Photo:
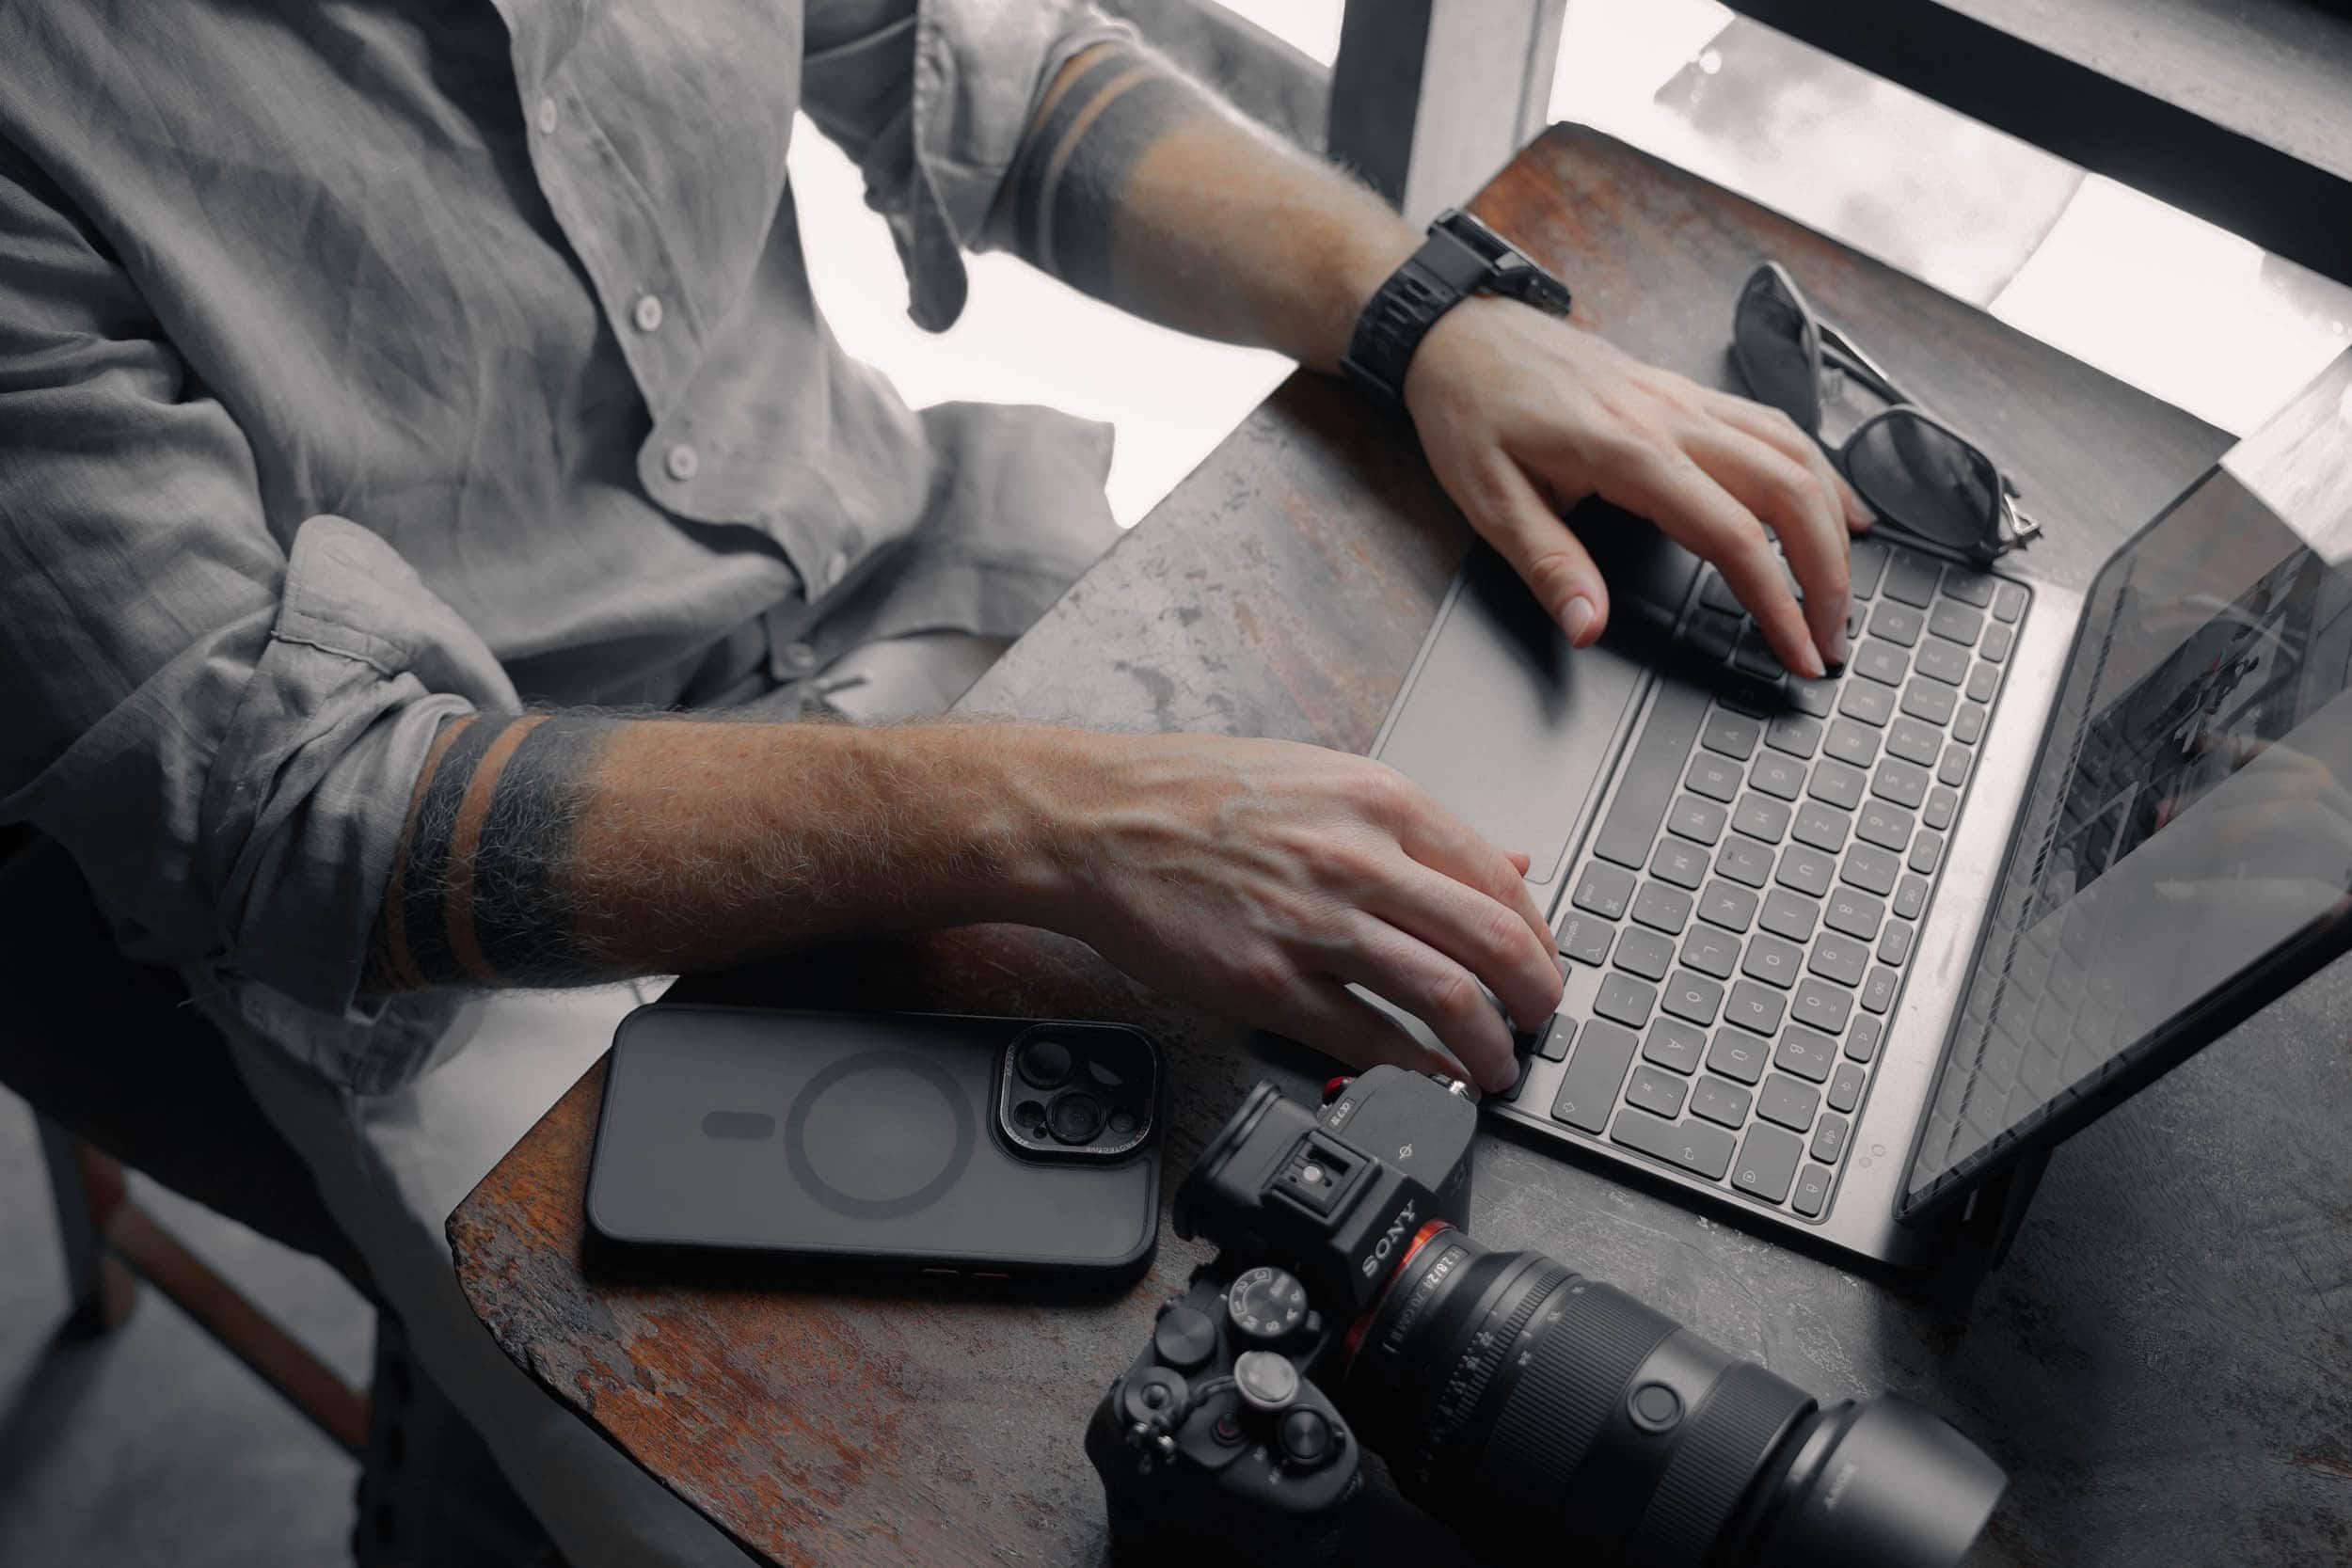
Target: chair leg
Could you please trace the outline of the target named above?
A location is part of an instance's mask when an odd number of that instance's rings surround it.
[[[105,1243],[104,1227],[123,1201],[124,1186],[119,1164],[81,1142],[46,1117],[36,1114],[37,1128],[49,1174],[66,1268],[71,1305],[70,1324],[80,1333],[103,1334],[120,1324],[136,1302],[137,1278]]]

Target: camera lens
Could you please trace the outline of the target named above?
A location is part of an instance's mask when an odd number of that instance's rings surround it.
[[[1051,1089],[1067,1081],[1073,1070],[1073,1058],[1069,1048],[1061,1042],[1049,1037],[1039,1037],[1024,1044],[1019,1053],[1017,1064],[1020,1075],[1031,1085],[1041,1089]]]
[[[1033,1136],[1044,1131],[1047,1119],[1046,1110],[1042,1103],[1035,1100],[1025,1099],[1016,1103],[1012,1110],[1012,1118],[1022,1131]]]
[[[2005,1482],[1997,1466],[1937,1418],[1897,1398],[1820,1409],[1807,1394],[1760,1367],[1736,1358],[1623,1293],[1537,1253],[1491,1251],[1457,1229],[1424,1228],[1352,1336],[1343,1405],[1409,1498],[1498,1554],[1543,1538],[1548,1550],[1605,1564],[1754,1564],[1760,1568],[1950,1568],[1979,1531]]]
[[[1104,1106],[1091,1095],[1081,1091],[1072,1091],[1056,1098],[1049,1109],[1049,1123],[1054,1137],[1064,1144],[1082,1146],[1093,1142],[1104,1125]]]

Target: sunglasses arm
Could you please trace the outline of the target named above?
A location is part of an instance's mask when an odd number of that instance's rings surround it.
[[[1891,404],[1915,402],[1897,387],[1887,373],[1834,326],[1824,321],[1819,323],[1820,341],[1824,357],[1876,396]]]

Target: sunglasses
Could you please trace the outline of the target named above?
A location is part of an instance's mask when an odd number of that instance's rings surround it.
[[[1754,271],[1740,290],[1734,319],[1734,357],[1754,396],[1788,415],[1830,454],[1856,492],[1885,524],[1926,544],[1959,552],[1980,566],[2037,537],[2040,527],[2017,508],[2018,488],[1980,447],[1902,393],[1881,368],[1809,305],[1783,266],[1767,261]],[[1841,379],[1857,383],[1890,405],[1866,419],[1841,445],[1831,448],[1820,436],[1823,404],[1838,392]]]

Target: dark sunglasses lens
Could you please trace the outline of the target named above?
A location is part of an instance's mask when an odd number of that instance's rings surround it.
[[[1803,314],[1769,274],[1758,274],[1743,291],[1735,316],[1735,346],[1740,367],[1755,398],[1789,415],[1810,432],[1819,419],[1818,368],[1806,349]]]
[[[1858,433],[1845,453],[1849,476],[1865,501],[1892,521],[1930,540],[1955,547],[1970,547],[1983,540],[1993,528],[1997,509],[1997,475],[1991,462],[1976,449],[1930,421],[1898,411],[1870,423]]]

